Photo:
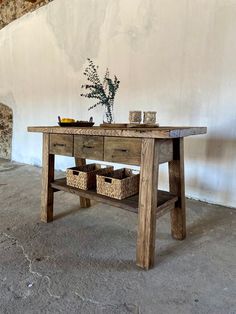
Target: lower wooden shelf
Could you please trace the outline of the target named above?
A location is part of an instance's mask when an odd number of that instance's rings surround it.
[[[108,197],[98,194],[97,194],[96,190],[82,190],[66,185],[66,178],[62,178],[54,181],[51,185],[55,192],[59,191],[63,191],[78,195],[82,197],[104,203],[136,213],[138,213],[138,194],[123,200],[119,200]],[[166,191],[159,190],[157,191],[158,195],[157,207],[156,210],[157,218],[161,216],[175,207],[175,203],[178,201],[178,197]]]

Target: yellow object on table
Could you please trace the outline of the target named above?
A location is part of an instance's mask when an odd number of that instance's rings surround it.
[[[74,119],[68,118],[61,118],[61,122],[66,123],[73,123],[76,121]]]

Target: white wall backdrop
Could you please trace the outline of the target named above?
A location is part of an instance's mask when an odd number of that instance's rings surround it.
[[[129,110],[157,110],[160,125],[208,126],[208,136],[193,137],[186,140],[186,191],[188,196],[215,203],[236,207],[236,35],[236,0],[69,0],[55,0],[50,4],[14,22],[0,31],[0,101],[13,109],[14,117],[13,152],[13,160],[41,166],[41,135],[25,132],[28,125],[55,125],[58,115],[84,119],[92,115],[99,124],[102,119],[102,109],[87,112],[90,101],[80,97],[81,85],[84,81],[83,72],[87,57],[91,58],[99,65],[102,75],[108,65],[111,73],[115,73],[121,80],[120,88],[115,101],[116,122],[127,120]],[[57,158],[57,168],[62,169],[72,164],[72,158]],[[161,187],[167,187],[165,166],[162,170]]]

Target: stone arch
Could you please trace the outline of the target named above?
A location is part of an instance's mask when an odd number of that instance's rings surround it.
[[[11,108],[5,105],[0,103],[0,158],[9,159],[11,159],[12,143],[13,123],[13,112]]]
[[[0,29],[4,27],[13,21],[27,13],[35,10],[42,6],[47,4],[54,0],[0,0],[0,13],[1,11],[0,18]]]

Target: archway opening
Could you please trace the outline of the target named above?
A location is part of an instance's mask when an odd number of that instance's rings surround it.
[[[0,103],[0,158],[5,159],[11,159],[12,147],[12,143],[13,123],[13,112],[11,108],[5,105]]]

